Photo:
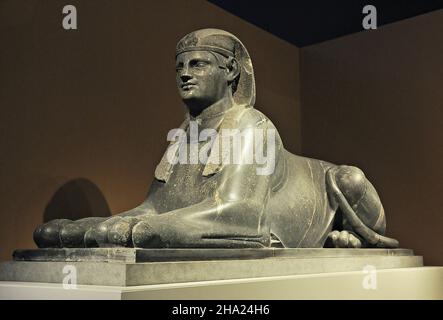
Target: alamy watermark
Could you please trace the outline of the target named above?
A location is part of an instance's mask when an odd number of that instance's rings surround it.
[[[77,289],[77,270],[75,266],[73,265],[65,265],[63,268],[63,274],[67,274],[63,277],[63,282],[62,284],[64,289],[68,290]]]
[[[362,13],[367,15],[362,19],[362,27],[366,30],[373,30],[377,29],[377,10],[375,6],[373,5],[367,5],[363,7],[362,12]]]
[[[62,25],[65,30],[76,30],[77,28],[77,10],[75,6],[73,5],[65,5],[62,10],[62,12],[64,15],[62,22]]]
[[[362,284],[363,288],[367,290],[376,290],[377,288],[377,270],[375,266],[371,265],[365,265],[362,272],[366,274],[363,279]]]
[[[188,132],[180,128],[170,130],[167,136],[167,140],[172,142],[167,151],[167,159],[170,164],[202,164],[227,165],[231,164],[238,165],[256,165],[256,175],[269,175],[273,173],[275,169],[276,153],[276,130],[272,128],[265,129],[257,128],[247,128],[242,130],[236,129],[221,129],[218,131],[212,128],[207,128],[200,131],[199,130],[197,121],[190,121]]]

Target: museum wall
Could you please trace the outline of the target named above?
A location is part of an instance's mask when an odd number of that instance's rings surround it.
[[[388,235],[399,239],[402,247],[414,249],[417,254],[424,255],[426,265],[443,265],[443,239],[441,234],[443,225],[443,171],[442,167],[443,161],[443,10],[381,27],[377,30],[363,32],[301,49],[302,153],[307,156],[329,160],[334,163],[356,165],[363,169],[378,190],[384,204],[388,220]]]
[[[92,215],[105,216],[118,213],[138,205],[144,198],[153,176],[154,169],[167,145],[166,136],[168,130],[180,125],[185,111],[176,91],[174,56],[176,42],[188,32],[205,27],[221,28],[234,33],[243,41],[252,56],[257,80],[257,106],[271,118],[279,129],[288,149],[294,152],[300,152],[299,49],[203,0],[185,1],[48,1],[26,1],[10,0],[0,2],[0,248],[0,260],[8,260],[13,249],[34,247],[32,236],[33,229],[42,222],[58,217],[74,219]],[[78,30],[67,31],[62,28],[62,7],[67,4],[75,5],[78,12]]]

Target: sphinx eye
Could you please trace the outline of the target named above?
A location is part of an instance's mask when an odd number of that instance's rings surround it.
[[[207,62],[203,61],[192,61],[191,64],[192,67],[201,68],[205,67],[209,64]]]
[[[175,69],[176,71],[177,72],[181,71],[183,68],[183,64],[180,64],[176,65]]]

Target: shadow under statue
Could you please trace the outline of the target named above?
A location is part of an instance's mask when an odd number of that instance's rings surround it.
[[[44,222],[62,218],[64,219],[75,220],[84,218],[93,215],[99,217],[110,217],[111,213],[107,202],[101,190],[90,180],[83,178],[77,178],[68,181],[58,188],[48,203],[44,211],[43,218]]]
[[[145,201],[136,208],[111,217],[90,217],[78,220],[56,219],[39,226],[34,233],[34,239],[39,248],[129,247],[144,248],[315,248],[329,247],[346,248],[373,247],[397,248],[399,242],[385,236],[386,223],[384,211],[377,192],[360,169],[350,166],[341,166],[292,154],[285,150],[275,127],[267,117],[254,108],[255,98],[254,74],[251,59],[244,45],[232,34],[218,29],[204,29],[189,33],[176,46],[176,79],[179,93],[188,111],[185,120],[175,134],[155,172],[155,177]],[[271,172],[263,172],[263,163],[244,161],[259,151],[272,163]],[[226,143],[222,134],[225,130],[241,133],[239,146]],[[207,132],[216,134],[201,140]],[[236,154],[238,161],[231,160],[231,154]],[[263,139],[257,139],[257,132],[261,134]]]

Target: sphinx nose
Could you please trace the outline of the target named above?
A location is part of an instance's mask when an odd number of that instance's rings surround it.
[[[180,76],[181,81],[185,83],[185,82],[189,81],[192,77],[190,74],[186,73],[182,73]]]

